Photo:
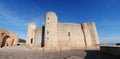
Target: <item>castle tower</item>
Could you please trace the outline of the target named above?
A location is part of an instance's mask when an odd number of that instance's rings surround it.
[[[100,45],[99,40],[97,32],[96,27],[94,22],[89,22],[91,23],[88,23],[90,30],[91,37],[92,39],[93,45],[99,45],[99,43]]]
[[[53,12],[50,12],[46,13],[45,27],[45,47],[48,48],[53,48],[57,47],[57,17],[55,13]]]
[[[90,30],[87,23],[84,23],[82,24],[83,28],[84,37],[85,39],[84,38],[85,42],[86,47],[88,47],[92,46],[92,40],[90,32]]]
[[[35,35],[36,25],[32,23],[30,24],[28,24],[28,30],[26,42],[27,46],[33,46],[34,44],[34,39]]]

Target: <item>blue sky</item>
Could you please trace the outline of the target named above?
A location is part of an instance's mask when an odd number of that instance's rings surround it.
[[[96,24],[98,33],[100,40],[101,43],[120,43],[120,9],[120,0],[0,0],[0,28],[2,28],[6,29],[10,31],[16,32],[19,36],[19,37],[24,39],[26,38],[27,30],[27,24],[33,22],[35,22],[37,25],[37,27],[44,25],[44,21],[45,15],[46,12],[51,11],[56,12],[56,13],[58,16],[59,22],[63,22],[78,23],[91,22],[95,22]]]

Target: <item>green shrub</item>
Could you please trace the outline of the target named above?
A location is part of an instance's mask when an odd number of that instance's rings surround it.
[[[17,42],[24,43],[26,42],[26,40],[19,38],[19,41]]]

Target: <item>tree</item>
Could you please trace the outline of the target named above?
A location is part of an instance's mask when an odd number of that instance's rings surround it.
[[[26,40],[19,38],[19,41],[18,42],[22,43],[26,43]]]

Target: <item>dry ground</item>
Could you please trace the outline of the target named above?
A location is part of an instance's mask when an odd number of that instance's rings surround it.
[[[1,48],[0,51],[0,59],[120,59],[120,57],[107,54],[101,52],[96,50],[88,50],[90,51],[78,50],[67,51],[57,52],[47,52],[35,51],[31,51],[27,49],[27,48],[23,46],[18,46],[20,47],[10,48]]]

